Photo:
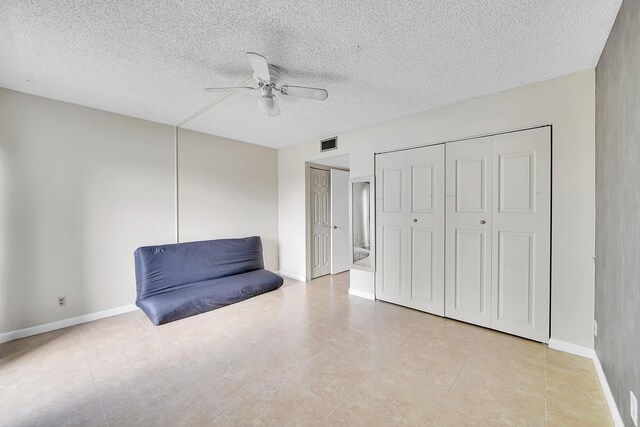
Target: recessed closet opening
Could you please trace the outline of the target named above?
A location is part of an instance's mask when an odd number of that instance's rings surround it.
[[[550,336],[551,204],[551,125],[536,128],[473,138],[375,155],[376,195],[376,257],[375,292],[378,299],[547,343]]]

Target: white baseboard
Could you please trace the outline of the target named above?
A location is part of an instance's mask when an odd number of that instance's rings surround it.
[[[302,282],[306,282],[307,281],[305,276],[298,275],[282,271],[278,271],[277,274],[284,277]]]
[[[593,349],[563,341],[551,338],[548,343],[548,346],[553,349],[573,354],[591,359],[593,359],[595,354]]]
[[[129,312],[138,309],[136,305],[132,304],[107,310],[87,314],[75,317],[53,322],[4,333],[0,334],[0,343],[2,343],[39,334],[88,322]]]
[[[614,424],[617,427],[624,427],[624,423],[615,401],[607,380],[598,357],[596,352],[594,350],[594,355],[593,360],[598,377],[600,381],[601,387],[607,401]]]
[[[372,293],[355,290],[353,288],[349,288],[348,293],[351,295],[371,300],[375,300],[375,295]]]

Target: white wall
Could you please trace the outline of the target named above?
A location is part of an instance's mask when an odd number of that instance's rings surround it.
[[[330,151],[327,156],[350,153],[352,176],[374,175],[374,153],[547,124],[553,124],[552,247],[552,338],[592,348],[594,343],[592,334],[594,294],[593,262],[594,244],[594,144],[595,93],[594,70],[584,72],[475,99],[344,133],[338,135],[338,150]],[[280,270],[295,275],[305,275],[305,161],[321,158],[318,140],[279,149],[279,216]],[[359,272],[351,283],[353,289],[360,292],[374,293],[373,273]]]
[[[179,172],[180,242],[218,238],[257,235],[262,237],[264,252],[265,267],[273,271],[278,270],[278,221],[277,150],[187,130],[179,129]]]
[[[2,179],[0,240],[3,246],[0,262],[0,333],[134,303],[135,298],[133,251],[139,246],[173,241],[174,208],[173,131],[171,127],[7,90],[0,89],[0,155],[2,159]],[[66,294],[67,306],[59,309],[55,298]]]
[[[135,283],[133,251],[140,246],[175,242],[175,175],[174,128],[168,126],[25,94],[0,88],[0,333],[11,331],[131,304],[135,301]],[[261,234],[265,237],[265,261],[270,268],[277,268],[277,152],[271,149],[182,130],[184,140],[180,148],[182,241]],[[67,306],[59,309],[55,298],[66,294]]]

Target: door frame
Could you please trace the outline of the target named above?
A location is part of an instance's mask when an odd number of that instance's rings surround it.
[[[306,281],[310,281],[312,276],[312,245],[311,208],[311,169],[317,169],[329,171],[332,169],[349,172],[350,170],[344,168],[329,166],[307,161],[305,164],[305,255],[305,277]]]

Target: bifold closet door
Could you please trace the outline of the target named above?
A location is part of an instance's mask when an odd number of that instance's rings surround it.
[[[493,182],[492,285],[492,328],[531,339],[546,342],[549,336],[550,284],[550,211],[551,181],[550,126],[531,130],[500,135],[493,137]]]
[[[444,315],[444,235],[445,201],[444,197],[445,171],[444,144],[407,151],[407,168],[409,197],[408,240],[408,284],[406,305],[413,308],[442,316]]]
[[[488,327],[491,323],[491,260],[492,144],[491,137],[446,144],[446,261],[445,284],[445,316],[456,319]]]
[[[406,279],[407,261],[407,166],[407,157],[405,151],[376,155],[376,279],[376,298],[382,300],[398,304],[403,304]]]
[[[446,152],[447,170],[447,188],[445,302],[445,316],[543,342],[549,339],[550,285],[550,207],[551,177],[550,126],[536,129],[447,144]]]
[[[426,147],[376,156],[376,202],[377,245],[376,298],[439,315],[444,315],[444,177],[444,145]]]

